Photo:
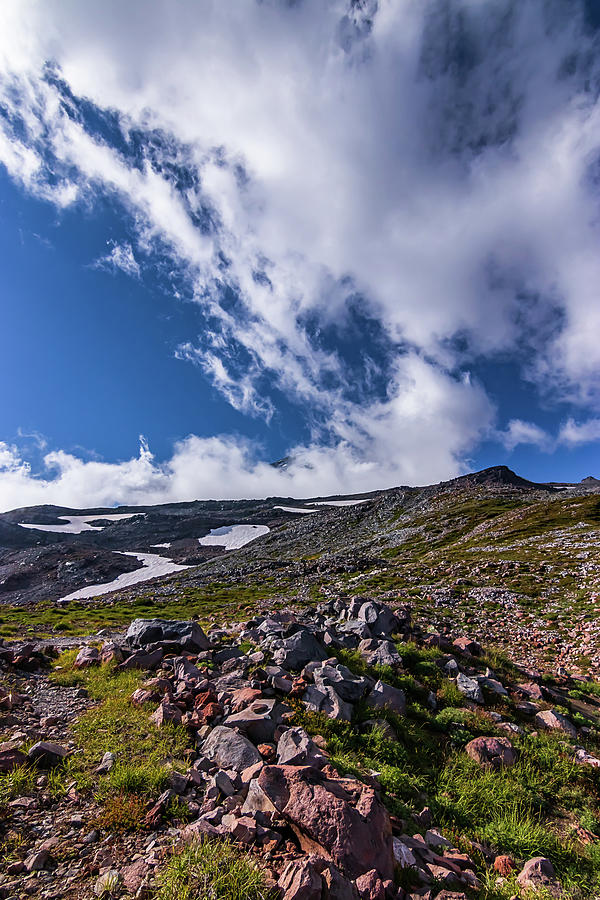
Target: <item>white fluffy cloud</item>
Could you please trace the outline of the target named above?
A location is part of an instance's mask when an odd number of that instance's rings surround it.
[[[317,469],[332,480],[324,489],[355,489],[401,480],[431,480],[460,472],[466,455],[492,427],[493,406],[480,387],[460,374],[474,359],[517,350],[529,360],[525,374],[544,390],[592,405],[600,396],[600,328],[597,172],[600,147],[600,110],[593,87],[600,77],[598,38],[584,28],[583,5],[569,0],[387,0],[224,3],[220,0],[82,3],[77,0],[5,0],[0,8],[0,80],[9,117],[0,120],[0,160],[23,187],[61,206],[106,191],[118,196],[135,221],[135,240],[146,253],[158,247],[186,270],[196,299],[215,324],[212,335],[191,336],[179,355],[196,362],[231,404],[247,413],[271,417],[274,405],[258,384],[265,372],[305,411],[323,445],[293,449],[296,459],[317,459]],[[350,398],[353,376],[337,348],[314,338],[329,326],[343,327],[356,295],[386,336],[387,396]],[[75,98],[84,97],[116,117],[123,136],[155,129],[165,144],[136,166],[99,134],[89,134],[76,106],[43,69],[49,59]],[[247,450],[216,438],[227,474],[237,458],[242,481],[229,477],[229,490],[256,492],[282,477],[248,462]],[[165,469],[136,460],[118,467],[127,498],[135,495],[136,472],[152,497],[164,490]],[[94,477],[93,464],[57,456],[58,477],[47,482],[49,493]],[[502,439],[509,449],[522,442],[545,445],[539,427],[514,419]],[[176,448],[167,477],[185,495],[206,493],[205,484],[176,475],[186,444]],[[186,191],[178,190],[164,172],[167,161],[195,174]],[[107,261],[136,275],[136,246]],[[236,311],[222,303],[223,283],[236,291]],[[199,230],[194,217],[209,209],[213,227]],[[294,494],[310,493],[299,467]],[[196,454],[213,456],[207,445],[192,443]]]

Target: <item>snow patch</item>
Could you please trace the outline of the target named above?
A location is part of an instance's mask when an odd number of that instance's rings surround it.
[[[88,523],[99,520],[118,521],[145,514],[141,513],[134,513],[132,514],[98,514],[90,516],[58,516],[59,519],[66,520],[66,524],[49,525],[24,523],[18,523],[21,527],[49,532],[78,534],[89,531],[99,531],[103,530],[104,526],[93,526]]]
[[[309,513],[315,513],[319,510],[311,509],[294,507],[282,506],[275,506],[274,509],[281,510],[290,513],[300,513],[304,514]]]
[[[121,574],[111,582],[93,585],[75,591],[59,600],[60,602],[93,597],[110,592],[161,576],[168,575],[191,567],[189,566],[176,564],[170,559],[154,554],[119,551],[112,551],[134,557],[143,563],[142,568]]]
[[[198,539],[200,544],[206,546],[221,546],[228,550],[238,549],[257,538],[266,534],[270,531],[269,527],[262,525],[251,525],[240,524],[236,525],[224,526],[215,529],[211,529],[210,534]]]

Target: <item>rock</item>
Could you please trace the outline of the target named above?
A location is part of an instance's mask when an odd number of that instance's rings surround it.
[[[417,863],[415,856],[411,849],[397,837],[393,837],[393,852],[395,864],[401,868],[411,867],[416,865]]]
[[[181,724],[182,718],[182,713],[178,706],[173,703],[167,698],[165,698],[150,717],[151,721],[160,729],[165,723]]]
[[[113,641],[109,641],[104,643],[100,651],[100,661],[103,663],[107,663],[112,662],[119,663],[123,661],[123,653],[119,645]]]
[[[69,750],[61,745],[54,743],[41,741],[33,745],[28,752],[29,759],[38,763],[43,768],[52,768],[64,761],[69,754]]]
[[[121,876],[119,871],[115,869],[110,869],[100,876],[97,880],[94,887],[94,893],[99,897],[105,897],[115,893],[115,891],[121,883]]]
[[[287,729],[278,741],[277,748],[277,763],[281,765],[314,766],[319,767],[325,764],[327,760],[303,728],[297,726]]]
[[[122,869],[121,874],[123,886],[129,893],[135,895],[142,886],[146,880],[151,868],[144,859],[139,859]]]
[[[25,861],[25,868],[28,872],[39,871],[44,869],[50,857],[50,852],[46,849],[41,849],[29,855]]]
[[[186,656],[180,656],[173,659],[173,665],[175,676],[178,680],[183,681],[190,677],[199,680],[203,679],[203,674]]]
[[[136,651],[129,656],[121,663],[117,667],[117,671],[123,671],[136,668],[147,670],[154,670],[159,666],[163,659],[164,653],[160,647],[150,652],[143,650]]]
[[[464,653],[474,656],[480,656],[482,652],[482,647],[478,642],[467,637],[459,637],[453,641],[453,646],[457,648]]]
[[[386,894],[384,885],[376,870],[374,869],[358,877],[355,882],[361,900],[386,900]]]
[[[278,886],[283,892],[283,900],[321,900],[322,892],[322,878],[308,859],[290,861],[285,868],[278,882]]]
[[[530,889],[534,892],[541,891],[545,891],[554,897],[559,897],[561,892],[559,883],[556,878],[553,866],[549,859],[542,857],[535,857],[527,862],[517,877],[517,882],[521,887]]]
[[[469,699],[474,702],[480,704],[484,703],[483,695],[478,681],[465,675],[464,673],[459,672],[457,676],[456,683],[458,690]]]
[[[354,676],[352,672],[345,666],[339,664],[335,666],[325,664],[313,671],[314,685],[322,691],[328,687],[332,687],[340,698],[344,701],[354,703],[361,699],[369,686],[369,682],[366,678]]]
[[[29,761],[27,755],[22,752],[19,749],[13,748],[0,751],[0,773],[7,773],[12,771],[16,768],[23,765]]]
[[[323,646],[309,630],[304,628],[283,640],[281,647],[276,650],[273,656],[274,662],[286,669],[298,671],[302,669],[311,661],[323,661],[328,658],[327,652]]]
[[[98,774],[105,774],[111,770],[115,764],[116,758],[114,753],[107,751],[103,756],[100,764],[96,767],[95,772]]]
[[[314,685],[309,685],[302,699],[306,706],[310,709],[316,712],[322,712],[332,719],[350,721],[352,717],[352,706],[340,699],[333,687],[325,687],[319,688]]]
[[[256,748],[247,738],[230,728],[223,726],[215,726],[203,746],[203,752],[219,766],[225,769],[232,769],[236,772],[240,772],[254,764],[262,761],[260,754]]]
[[[273,699],[260,698],[236,713],[227,717],[223,724],[232,728],[238,728],[252,740],[256,743],[268,742],[272,740],[277,722],[276,717],[277,712],[276,707],[277,701]]]
[[[483,768],[500,769],[504,767],[509,767],[515,764],[517,760],[517,754],[508,738],[480,737],[471,741],[466,745],[465,750],[468,756],[476,762]]]
[[[374,639],[361,641],[358,648],[359,652],[363,655],[370,666],[374,666],[378,665],[395,667],[401,665],[402,660],[394,643],[388,640],[375,640]]]
[[[554,710],[544,710],[537,713],[534,719],[535,724],[539,727],[548,730],[560,730],[567,734],[573,738],[577,738],[577,730],[571,720]]]
[[[386,708],[400,715],[404,715],[406,707],[406,699],[403,691],[380,680],[378,680],[367,697],[367,705],[375,709]]]
[[[577,748],[574,757],[574,761],[582,765],[589,765],[595,768],[600,768],[600,758],[595,757],[589,753],[583,748]]]
[[[397,630],[399,621],[395,614],[385,605],[374,601],[368,601],[363,603],[358,611],[357,616],[358,620],[363,622],[368,625],[372,635],[379,635],[388,636]]]
[[[390,878],[393,874],[393,861],[391,825],[388,813],[373,789],[353,779],[341,779],[311,767],[265,766],[258,777],[258,785],[279,813],[290,825],[296,834],[303,850],[325,852],[346,876],[354,878],[374,868],[382,879]]]
[[[493,868],[499,874],[504,877],[509,877],[516,868],[516,865],[514,861],[510,856],[504,855],[499,855],[494,859]]]
[[[150,644],[165,642],[176,644],[179,648],[194,652],[208,650],[211,646],[209,641],[199,624],[192,621],[184,621],[153,619],[136,619],[130,624],[125,637],[125,642],[132,647],[144,647]]]
[[[99,665],[100,661],[100,654],[97,648],[91,647],[84,647],[79,650],[78,654],[73,664],[74,668],[79,669],[90,668],[88,667]]]

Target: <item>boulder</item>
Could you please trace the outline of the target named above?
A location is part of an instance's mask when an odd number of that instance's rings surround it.
[[[361,641],[358,648],[360,652],[365,658],[369,666],[374,666],[379,665],[392,667],[401,665],[402,660],[394,643],[388,640],[376,640],[372,639]]]
[[[182,718],[182,713],[178,706],[171,702],[168,698],[164,698],[150,718],[159,729],[166,723],[172,723],[177,725],[181,724]]]
[[[473,656],[480,656],[482,652],[482,647],[478,642],[468,637],[464,636],[458,638],[453,641],[453,646],[463,652]]]
[[[347,877],[354,878],[374,868],[382,879],[392,878],[394,866],[390,817],[373,789],[353,779],[341,779],[333,776],[333,770],[328,768],[329,774],[311,767],[277,766],[264,766],[257,780],[259,787],[296,834],[304,852],[316,852],[332,860]]]
[[[223,724],[229,727],[238,728],[252,740],[256,743],[271,742],[273,738],[276,725],[279,718],[277,707],[281,706],[273,699],[261,698],[254,701],[243,709],[227,717]]]
[[[52,768],[58,765],[66,759],[70,751],[66,748],[58,744],[50,742],[40,741],[33,745],[28,752],[28,756],[30,760],[38,763],[43,768]]]
[[[509,767],[515,764],[517,760],[517,754],[513,746],[508,738],[501,737],[497,738],[493,737],[478,737],[468,743],[465,748],[467,755],[476,762],[483,768],[488,768],[497,770],[505,767]]]
[[[357,616],[358,620],[363,622],[368,625],[372,635],[388,636],[397,630],[399,623],[397,616],[384,604],[373,601],[367,601],[359,608]]]
[[[284,894],[282,900],[321,900],[322,892],[322,878],[308,859],[291,860],[285,868],[278,882],[278,886]]]
[[[456,684],[459,691],[470,700],[479,704],[483,704],[484,700],[480,685],[477,680],[468,676],[461,672],[459,672],[456,680]]]
[[[0,773],[7,773],[18,767],[23,765],[29,761],[27,755],[15,748],[11,748],[0,751]]]
[[[100,653],[98,649],[94,647],[82,647],[79,651],[77,656],[72,666],[77,669],[82,669],[94,666],[99,665],[100,661]]]
[[[134,652],[116,667],[118,671],[122,671],[137,668],[147,670],[154,670],[159,666],[165,654],[161,648],[157,648],[150,652],[142,650],[138,650]]]
[[[230,728],[223,726],[215,726],[203,745],[203,752],[219,766],[224,769],[232,769],[236,772],[240,772],[254,764],[262,761],[260,754],[256,748],[247,738]]]
[[[406,699],[403,691],[380,680],[378,680],[367,697],[367,706],[379,709],[386,708],[400,715],[404,715],[406,708]]]
[[[536,725],[540,728],[548,730],[560,730],[573,738],[577,738],[577,729],[571,720],[554,710],[549,709],[538,712],[535,716],[534,721]]]
[[[100,651],[100,661],[103,663],[107,663],[112,662],[119,663],[123,661],[123,653],[119,645],[112,641],[104,643]]]
[[[358,877],[355,882],[358,893],[361,900],[386,900],[386,893],[384,885],[376,870],[373,869],[368,872]]]
[[[517,877],[517,883],[523,888],[531,890],[534,892],[540,891],[544,891],[554,897],[559,897],[561,892],[559,883],[556,878],[554,868],[550,860],[543,857],[535,857],[527,862]]]
[[[330,718],[340,720],[351,721],[352,715],[352,706],[341,699],[333,688],[324,686],[320,689],[314,685],[309,685],[302,698],[303,701],[310,710],[317,712],[322,712]]]
[[[144,647],[154,643],[167,642],[178,645],[182,649],[193,651],[202,651],[210,649],[210,643],[199,624],[192,621],[163,620],[159,619],[136,619],[130,624],[125,637],[125,642],[132,647]]]
[[[282,765],[289,765],[304,766],[309,765],[319,767],[325,764],[327,760],[303,728],[296,726],[286,730],[279,740],[277,746],[277,764]]]
[[[329,657],[324,647],[308,629],[303,628],[282,641],[282,645],[275,651],[273,658],[275,663],[288,670],[300,671],[311,661],[323,661]]]
[[[330,665],[324,665],[317,668],[312,672],[315,685],[322,690],[327,687],[332,687],[340,698],[347,702],[354,703],[361,699],[369,687],[369,680],[363,677],[357,677],[344,665],[339,664],[334,666]]]

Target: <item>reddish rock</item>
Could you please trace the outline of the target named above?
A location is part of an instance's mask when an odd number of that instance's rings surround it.
[[[559,730],[573,738],[577,738],[577,730],[571,720],[554,710],[543,710],[536,715],[534,721],[538,727],[549,730]]]
[[[468,637],[464,636],[458,638],[453,641],[453,646],[463,652],[475,656],[481,655],[482,649],[480,644],[476,641]]]
[[[261,697],[261,691],[257,689],[249,687],[245,687],[233,692],[231,702],[232,712],[235,713],[240,711]]]
[[[159,697],[158,693],[139,687],[141,688],[136,689],[131,696],[130,700],[133,706],[140,708],[145,703],[152,701],[156,701]]]
[[[500,855],[495,858],[493,866],[494,870],[504,877],[508,877],[516,869],[516,865],[514,861],[510,856],[504,855]]]
[[[389,815],[373,789],[352,779],[342,779],[335,777],[325,770],[319,771],[313,767],[265,766],[258,777],[257,785],[274,807],[289,823],[296,834],[303,850],[327,856],[340,867],[343,873],[354,879],[373,868],[383,880],[392,877],[394,868]]]
[[[23,765],[28,762],[28,757],[17,748],[5,749],[7,750],[0,751],[0,773],[7,773],[18,767]]]
[[[182,719],[182,714],[180,708],[165,698],[150,718],[159,729],[166,723],[169,722],[175,724],[180,724]]]
[[[267,761],[274,761],[276,758],[276,749],[274,745],[267,743],[262,743],[257,746],[257,748],[262,757]]]
[[[502,769],[500,768],[509,767],[515,764],[517,760],[517,753],[508,738],[478,737],[468,743],[465,748],[467,755],[476,762],[483,768]]]
[[[355,883],[361,900],[386,900],[386,893],[384,885],[376,870],[373,869],[368,872],[358,877]]]
[[[83,669],[99,665],[100,661],[100,654],[97,648],[91,647],[83,647],[79,652],[72,666],[77,669]]]
[[[136,894],[139,889],[143,885],[150,870],[150,866],[146,863],[144,859],[138,859],[130,865],[126,866],[121,872],[123,887],[131,894]]]
[[[322,892],[322,879],[310,861],[306,859],[289,861],[278,882],[278,887],[283,891],[283,900],[321,900]]]

